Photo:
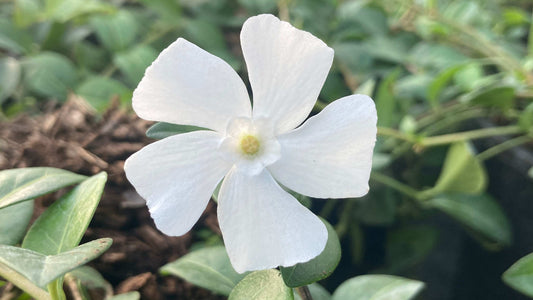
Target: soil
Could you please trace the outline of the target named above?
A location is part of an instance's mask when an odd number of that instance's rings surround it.
[[[194,238],[190,232],[180,237],[168,237],[157,230],[150,217],[144,201],[135,191],[126,178],[123,170],[124,160],[147,144],[154,142],[145,136],[146,130],[152,123],[140,119],[115,104],[102,115],[98,115],[81,99],[71,96],[67,102],[61,105],[49,104],[44,109],[44,113],[34,117],[23,115],[0,125],[0,170],[15,168],[43,166],[60,168],[86,175],[92,175],[105,170],[108,174],[108,181],[100,203],[82,242],[110,236],[113,240],[111,248],[90,265],[99,271],[112,285],[116,294],[139,290],[142,299],[224,299],[173,276],[162,276],[158,274],[158,268],[188,253]],[[220,233],[216,217],[216,205],[212,201],[195,227],[200,228],[208,228],[218,234]],[[60,191],[36,200],[35,219],[64,191]],[[104,298],[104,291],[91,291],[95,299]],[[66,285],[67,294],[70,299],[79,299],[74,294],[67,292],[71,289]]]

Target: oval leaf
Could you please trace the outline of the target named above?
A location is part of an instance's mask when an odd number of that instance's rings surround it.
[[[235,285],[247,274],[239,274],[233,269],[226,251],[223,246],[217,246],[202,249],[192,252],[162,267],[159,271],[165,275],[171,274],[182,278],[198,286],[208,289],[215,293],[228,296]]]
[[[62,101],[66,99],[68,90],[75,86],[77,79],[77,73],[75,68],[71,61],[66,57],[54,52],[45,52],[34,56],[26,58],[23,62],[24,77],[24,81],[27,87],[32,91],[42,96],[56,98]]]
[[[94,108],[99,112],[103,112],[110,105],[112,97],[118,97],[121,103],[131,100],[131,91],[122,83],[116,80],[102,76],[91,77],[80,85],[77,90],[76,93],[82,97]]]
[[[12,206],[0,209],[0,244],[9,245],[16,245],[23,237],[33,214],[34,206],[34,201],[25,201]]]
[[[506,270],[502,276],[503,281],[508,285],[526,295],[533,298],[533,253],[532,253],[522,258],[515,263],[507,270]]]
[[[341,257],[341,249],[338,237],[333,227],[325,220],[321,219],[324,224],[325,224],[328,231],[328,240],[324,250],[322,253],[313,259],[305,263],[300,263],[290,267],[280,267],[281,272],[285,284],[290,287],[297,287],[307,285],[317,281],[321,280],[330,276],[337,266]]]
[[[99,256],[111,246],[112,240],[108,238],[102,238],[79,246],[69,251],[54,255],[46,255],[30,250],[22,248],[4,245],[0,245],[0,263],[23,275],[38,286],[42,288],[46,287],[46,285],[60,276],[88,262]]]
[[[139,28],[138,23],[132,13],[126,10],[119,10],[117,13],[108,15],[100,15],[92,17],[90,24],[94,28],[99,41],[109,50],[113,52],[116,52],[130,48],[135,40]]]
[[[0,59],[0,104],[2,104],[4,100],[11,96],[15,90],[18,84],[20,79],[20,75],[21,71],[20,64],[16,59],[9,57],[4,58]]]
[[[0,171],[0,208],[2,208],[23,201],[30,200],[59,189],[82,181],[88,177],[63,170],[54,168],[42,167],[24,168]]]
[[[511,244],[511,230],[509,222],[506,216],[495,199],[486,194],[478,195],[456,194],[444,194],[428,201],[427,204],[431,207],[437,208],[481,235],[491,241],[506,245]]]
[[[229,296],[228,300],[257,300],[261,299],[284,300],[290,300],[294,299],[292,289],[286,286],[283,281],[280,272],[274,269],[258,271],[249,274],[237,284]]]
[[[174,124],[163,122],[158,122],[153,125],[146,131],[146,135],[150,138],[157,139],[162,139],[174,135],[199,130],[208,130],[208,129],[200,127],[188,125],[182,125]]]
[[[90,222],[97,206],[100,200],[107,177],[106,173],[102,172],[84,181],[79,185],[60,199],[53,203],[33,224],[24,239],[21,247],[33,250],[47,255],[56,254],[72,249],[78,245]]]
[[[434,188],[430,190],[434,193],[447,192],[452,192],[472,194],[476,194],[481,192],[485,189],[487,182],[487,174],[481,162],[475,157],[473,152],[467,142],[459,142],[453,144],[449,149],[445,160],[443,168]]]
[[[419,293],[424,286],[423,282],[390,275],[364,275],[352,278],[342,283],[333,294],[332,300],[349,300],[353,299],[364,300],[404,300],[411,299]]]

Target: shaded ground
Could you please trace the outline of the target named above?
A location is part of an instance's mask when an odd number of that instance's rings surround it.
[[[108,172],[108,180],[103,197],[87,232],[83,242],[103,237],[111,237],[114,241],[112,247],[92,264],[113,286],[116,293],[140,290],[143,299],[223,299],[205,290],[201,289],[174,277],[161,277],[157,271],[159,267],[178,258],[188,252],[193,240],[191,232],[181,237],[167,237],[155,229],[144,202],[134,191],[126,179],[123,170],[124,160],[133,153],[152,141],[145,136],[145,131],[151,124],[134,116],[115,106],[102,116],[98,116],[81,100],[73,97],[61,107],[52,105],[45,109],[45,113],[36,117],[21,116],[0,126],[0,170],[14,168],[44,166],[66,169],[80,174],[91,175],[103,171]],[[216,206],[211,203],[197,226],[209,228],[215,232],[219,232],[216,216]],[[57,193],[38,199],[36,203],[35,218],[58,197]]]

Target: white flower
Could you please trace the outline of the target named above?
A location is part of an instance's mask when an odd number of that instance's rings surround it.
[[[128,158],[125,165],[126,176],[146,202],[157,227],[165,234],[179,236],[188,232],[201,215],[218,183],[223,179],[219,194],[218,217],[226,248],[235,271],[240,272],[292,265],[310,260],[322,252],[327,241],[327,230],[319,219],[279,185],[307,196],[321,198],[361,197],[367,193],[373,147],[376,139],[376,114],[374,102],[365,95],[350,95],[334,102],[299,126],[312,110],[333,61],[333,50],[312,34],[297,29],[271,15],[259,15],[248,19],[242,27],[241,42],[253,93],[253,109],[244,82],[227,63],[181,38],[165,49],[147,70],[133,95],[133,108],[141,118],[178,124],[193,125],[210,129],[175,135],[150,144]]]

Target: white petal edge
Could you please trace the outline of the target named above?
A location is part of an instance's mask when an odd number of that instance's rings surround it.
[[[324,250],[327,240],[327,229],[320,219],[279,186],[266,170],[255,176],[250,176],[234,167],[228,174],[222,184],[219,195],[218,217],[226,248],[231,262],[235,270],[240,273],[247,271],[268,269],[280,266],[291,266],[297,263],[305,262],[317,256]]]
[[[240,116],[251,117],[251,105],[245,85],[236,72],[224,61],[182,38],[179,39],[163,50],[155,61],[146,70],[144,76],[133,94],[133,107],[138,116],[147,120],[162,121],[176,124],[191,125],[212,129],[224,133],[229,119]]]
[[[124,168],[127,177],[137,191],[146,201],[152,217],[158,229],[169,236],[179,236],[188,232],[200,217],[217,185],[223,177],[231,168],[231,164],[221,158],[216,151],[222,136],[212,131],[196,131],[172,136],[148,145],[132,155],[126,160]]]
[[[370,97],[363,95],[351,95],[335,101],[327,106],[318,114],[310,118],[301,126],[293,131],[278,137],[278,141],[281,145],[281,158],[268,168],[276,180],[290,189],[305,195],[318,198],[343,198],[364,196],[369,190],[368,182],[371,170],[373,149],[375,144],[377,131],[377,116],[374,102]]]
[[[294,128],[304,121],[311,111],[318,97],[320,91],[324,83],[333,60],[334,51],[323,42],[308,32],[297,29],[288,23],[280,20],[272,15],[265,14],[249,18],[243,25],[240,38],[244,57],[246,62],[253,95],[253,118],[262,117],[271,119],[276,127],[276,134],[284,133]]]

